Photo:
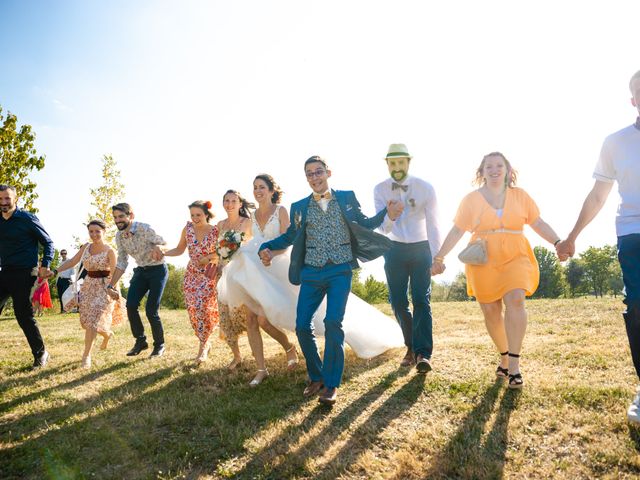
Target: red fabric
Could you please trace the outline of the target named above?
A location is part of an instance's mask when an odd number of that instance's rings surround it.
[[[53,306],[51,299],[49,285],[46,279],[39,278],[35,281],[37,281],[39,285],[35,291],[32,298],[32,302],[38,301],[43,308],[52,308]]]

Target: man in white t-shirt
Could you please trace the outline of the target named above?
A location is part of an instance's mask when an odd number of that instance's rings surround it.
[[[616,220],[616,230],[618,241],[618,257],[622,270],[627,310],[623,313],[633,362],[637,373],[640,378],[640,115],[634,124],[624,128],[608,136],[604,141],[599,159],[593,174],[595,184],[585,200],[577,221],[567,239],[560,243],[557,248],[560,259],[565,260],[575,253],[575,241],[581,231],[589,224],[602,208],[615,182],[617,181],[620,199]],[[640,112],[640,70],[631,77],[629,85],[632,94],[631,103]],[[640,386],[627,412],[627,416],[630,422],[640,425]]]

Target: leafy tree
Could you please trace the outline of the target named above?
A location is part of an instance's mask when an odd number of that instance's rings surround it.
[[[35,136],[30,125],[23,125],[18,129],[16,116],[8,112],[6,118],[2,114],[2,109],[0,106],[0,166],[0,183],[15,186],[19,203],[23,209],[37,212],[34,203],[39,195],[35,192],[36,184],[28,177],[33,170],[43,170],[45,163],[45,156],[38,156],[34,144]]]
[[[532,297],[536,298],[557,298],[562,294],[564,289],[563,284],[562,269],[557,260],[556,255],[544,247],[536,246],[534,249],[534,254],[538,262],[540,274],[540,282],[538,288]]]
[[[584,263],[585,271],[585,276],[595,296],[603,296],[608,290],[612,267],[616,260],[616,250],[614,246],[606,245],[600,248],[594,247],[590,247],[579,256]]]
[[[90,193],[92,197],[91,205],[95,208],[88,215],[88,221],[95,219],[103,220],[107,226],[104,238],[104,242],[115,248],[115,237],[116,229],[111,208],[115,204],[121,202],[125,194],[125,187],[120,181],[121,172],[117,167],[117,162],[113,159],[112,155],[104,155],[102,158],[102,174],[103,184],[95,188],[91,188]],[[82,242],[76,237],[76,243],[81,244]]]
[[[351,290],[356,295],[368,303],[372,304],[388,302],[389,296],[388,288],[385,282],[376,280],[371,274],[363,284],[360,279],[360,269],[354,271]]]
[[[467,301],[472,299],[467,293],[467,281],[466,276],[464,272],[459,272],[456,276],[453,282],[451,283],[447,297],[447,301]]]
[[[168,278],[162,298],[161,305],[166,308],[173,309],[185,309],[186,307],[184,299],[183,288],[185,269],[180,267],[178,268],[171,264],[167,264],[169,272]]]
[[[585,272],[584,262],[579,259],[571,259],[567,264],[564,270],[565,277],[570,297],[574,297],[582,293],[586,293],[587,289],[585,287],[586,283],[585,278],[586,273]]]
[[[616,296],[622,293],[624,286],[621,268],[619,262],[614,261],[611,267],[610,272],[610,277],[608,283],[609,289],[614,296]]]

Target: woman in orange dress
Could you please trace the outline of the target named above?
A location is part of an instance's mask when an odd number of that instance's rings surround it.
[[[116,257],[114,250],[105,243],[103,237],[106,230],[106,224],[100,220],[91,220],[87,226],[91,242],[82,246],[76,255],[59,266],[55,273],[71,268],[82,261],[87,273],[81,288],[79,300],[80,323],[85,332],[85,346],[82,358],[82,368],[91,368],[91,352],[94,340],[98,334],[104,338],[99,349],[106,349],[109,341],[114,334],[111,328],[122,323],[124,308],[120,299],[116,300],[109,295],[106,288],[115,269]]]
[[[199,341],[199,350],[196,359],[198,363],[206,361],[210,346],[209,338],[214,328],[218,326],[219,318],[216,284],[216,278],[212,275],[208,275],[208,264],[212,262],[217,263],[217,256],[215,249],[218,236],[218,228],[209,223],[214,214],[210,211],[212,204],[208,201],[198,200],[189,205],[191,219],[183,229],[178,245],[173,249],[164,252],[164,256],[179,256],[188,248],[189,260],[185,274],[183,287],[187,309],[191,325]],[[216,272],[215,266],[211,271]]]
[[[520,371],[519,359],[527,324],[527,313],[525,307],[525,296],[531,296],[539,285],[539,268],[531,247],[523,233],[523,228],[526,223],[541,237],[555,246],[561,239],[548,224],[542,220],[537,205],[524,190],[515,186],[517,175],[504,155],[497,151],[485,156],[477,170],[475,182],[480,188],[464,197],[459,207],[451,229],[434,259],[432,269],[433,276],[441,273],[445,270],[444,258],[467,231],[472,233],[472,241],[481,238],[486,240],[488,261],[483,265],[466,265],[467,289],[469,295],[475,297],[480,305],[488,332],[501,355],[501,361],[496,370],[496,376],[509,378],[508,388],[522,388],[523,380]]]

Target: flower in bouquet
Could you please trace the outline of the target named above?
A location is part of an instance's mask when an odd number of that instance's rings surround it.
[[[216,251],[220,259],[224,261],[229,261],[233,255],[240,247],[245,234],[244,232],[238,232],[234,230],[228,230],[219,238]]]

